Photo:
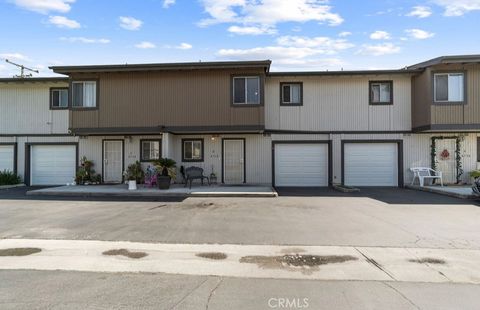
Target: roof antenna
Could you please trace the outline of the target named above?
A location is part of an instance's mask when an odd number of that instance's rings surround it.
[[[7,59],[5,59],[6,62],[13,65],[18,67],[19,69],[20,67],[20,75],[14,75],[14,78],[27,78],[32,77],[32,73],[26,74],[25,75],[25,70],[30,71],[35,73],[39,73],[39,71],[37,70],[32,69],[23,65],[18,64],[10,61]]]

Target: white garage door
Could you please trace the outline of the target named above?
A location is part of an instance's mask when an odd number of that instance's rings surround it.
[[[344,146],[344,184],[348,186],[398,186],[398,155],[396,143],[346,143]]]
[[[8,170],[13,172],[14,170],[14,146],[12,145],[0,145],[0,171]]]
[[[31,148],[31,185],[64,185],[68,183],[72,183],[75,177],[76,167],[76,147],[72,145],[33,145]]]
[[[328,144],[275,144],[275,186],[312,187],[328,186]]]

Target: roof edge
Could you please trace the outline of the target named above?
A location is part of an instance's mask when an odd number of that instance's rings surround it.
[[[36,83],[45,82],[66,82],[70,79],[67,77],[32,77],[28,78],[0,78],[0,83],[21,83],[34,82],[32,83],[38,82]]]
[[[436,65],[441,64],[466,63],[480,63],[480,54],[473,54],[469,55],[458,55],[442,56],[434,58],[431,59],[426,61],[415,64],[407,67],[409,69],[422,69],[427,67]]]
[[[260,60],[256,61],[240,61],[206,62],[194,62],[172,63],[160,63],[138,64],[124,64],[102,65],[92,65],[70,66],[53,66],[49,67],[53,72],[66,74],[70,73],[95,72],[111,72],[146,71],[158,71],[181,70],[195,70],[241,68],[265,68],[265,71],[268,72],[271,64],[271,60]]]
[[[344,71],[346,70],[338,71],[308,71],[286,72],[269,72],[268,76],[337,76],[342,75],[346,76],[351,75],[375,75],[398,74],[412,74],[419,73],[423,71],[423,69],[393,69],[391,70],[358,70]]]

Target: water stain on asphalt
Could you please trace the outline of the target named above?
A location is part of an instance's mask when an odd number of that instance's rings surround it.
[[[305,274],[310,274],[318,270],[320,265],[334,264],[357,260],[358,258],[348,255],[343,255],[339,256],[335,255],[328,256],[312,255],[306,255],[296,253],[298,254],[288,254],[281,256],[245,256],[240,259],[240,263],[246,263],[257,264],[260,268],[269,269],[282,269],[292,271],[299,271]]]
[[[39,248],[9,248],[7,249],[0,249],[0,256],[26,256],[41,252],[42,250]]]
[[[227,256],[225,253],[217,252],[203,252],[201,253],[197,253],[196,256],[198,257],[210,259],[215,260],[223,260],[227,258]]]
[[[410,259],[408,260],[409,262],[423,264],[446,264],[446,261],[441,259],[434,258],[430,258],[426,257],[428,258]]]
[[[144,257],[148,255],[147,253],[143,252],[132,252],[126,249],[111,249],[113,250],[109,250],[102,253],[103,255],[112,256],[123,256],[134,259],[139,259]]]

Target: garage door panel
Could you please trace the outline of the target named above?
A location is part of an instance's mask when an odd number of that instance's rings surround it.
[[[344,146],[344,184],[350,186],[398,186],[398,152],[396,143],[346,143]]]
[[[277,144],[275,147],[275,186],[305,186],[309,187],[318,186],[328,186],[328,145],[324,144]]]
[[[33,145],[31,148],[31,185],[62,185],[73,182],[75,177],[76,167],[76,147],[72,145]]]
[[[15,154],[14,153],[14,146],[12,145],[0,145],[0,171],[4,171],[5,170],[10,171],[14,171],[14,158]]]

